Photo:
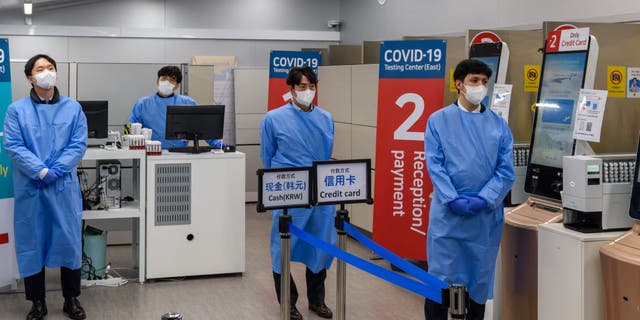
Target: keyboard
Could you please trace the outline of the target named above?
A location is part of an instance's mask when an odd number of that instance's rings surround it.
[[[172,147],[168,148],[169,153],[170,152],[183,153],[195,153],[195,148],[190,146],[186,147]],[[203,153],[210,152],[213,148],[210,146],[200,146],[198,149],[198,153]]]

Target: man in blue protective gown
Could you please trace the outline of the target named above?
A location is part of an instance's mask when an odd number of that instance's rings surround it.
[[[455,85],[459,93],[458,101],[437,111],[429,117],[425,137],[425,151],[427,167],[434,189],[431,203],[427,241],[427,253],[429,272],[450,284],[461,284],[467,286],[471,299],[467,319],[484,319],[485,302],[492,297],[495,264],[503,227],[503,201],[514,180],[512,157],[512,135],[506,122],[498,115],[480,103],[487,94],[487,83],[493,71],[482,61],[468,59],[459,63],[454,72]],[[447,320],[447,307],[427,299],[425,303],[425,318]]]
[[[313,104],[317,82],[317,77],[310,67],[296,67],[291,69],[286,82],[294,99],[290,103],[268,112],[263,120],[261,127],[261,142],[260,155],[265,168],[312,166],[312,161],[329,160],[332,152],[334,133],[334,126],[331,114]],[[326,271],[333,261],[332,256],[292,236],[291,241],[291,260],[306,264],[306,280],[309,309],[324,318],[332,318],[332,311],[324,304]],[[316,206],[310,209],[289,209],[288,213],[292,216],[292,223],[303,230],[324,241],[335,244],[337,238],[334,224],[335,206]],[[278,301],[280,301],[280,239],[278,219],[283,210],[274,210],[271,234],[271,255],[273,274]],[[298,295],[295,283],[291,277],[291,305],[290,316],[292,320],[304,319],[296,307]]]
[[[163,66],[157,73],[157,92],[151,95],[142,98],[137,101],[132,109],[129,121],[131,123],[141,123],[142,127],[152,129],[152,140],[160,141],[164,150],[173,147],[182,147],[187,146],[188,141],[184,140],[165,140],[166,116],[167,106],[192,106],[197,105],[196,101],[190,97],[176,93],[182,80],[182,74],[179,68],[175,66]],[[221,147],[222,140],[206,140],[210,145],[219,148]]]
[[[25,75],[33,87],[29,96],[16,101],[7,110],[4,125],[4,146],[13,164],[15,246],[20,276],[24,278],[26,298],[32,302],[32,308],[25,319],[44,319],[47,313],[45,298],[45,268],[60,268],[62,291],[64,298],[63,313],[72,319],[85,319],[87,315],[77,299],[80,293],[82,251],[81,233],[82,229],[82,199],[76,169],[87,148],[87,124],[79,102],[61,95],[56,87],[56,62],[47,55],[37,55],[28,60],[25,66]]]

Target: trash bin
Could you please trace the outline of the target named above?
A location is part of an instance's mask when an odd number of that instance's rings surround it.
[[[107,232],[91,226],[87,226],[83,233],[83,253],[82,274],[82,278],[85,279],[94,280],[93,277],[96,276],[101,278],[105,276],[106,262],[106,252]]]

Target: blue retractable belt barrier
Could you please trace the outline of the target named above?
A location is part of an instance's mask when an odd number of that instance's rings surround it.
[[[384,259],[406,272],[410,275],[420,280],[427,285],[439,289],[447,288],[448,284],[411,263],[403,259],[392,252],[376,243],[372,240],[365,236],[346,221],[344,224],[344,230],[351,236],[363,245]]]
[[[290,224],[290,232],[302,240],[322,250],[339,259],[375,276],[427,298],[438,303],[442,303],[442,295],[440,286],[432,288],[427,285],[403,276],[374,264],[356,256],[341,250],[332,245],[314,237],[292,224]],[[443,281],[443,287],[448,287]]]

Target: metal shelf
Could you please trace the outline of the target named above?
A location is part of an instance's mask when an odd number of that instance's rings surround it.
[[[141,209],[139,201],[134,201],[125,206],[121,208],[113,208],[106,210],[83,210],[83,219],[89,220],[94,219],[106,219],[129,218],[140,218],[141,215],[144,209]]]

